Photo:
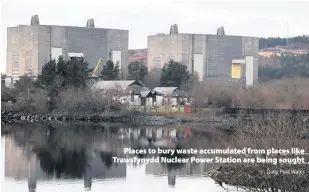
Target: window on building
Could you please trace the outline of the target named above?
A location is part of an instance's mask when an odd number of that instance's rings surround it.
[[[231,73],[232,78],[239,79],[241,78],[241,64],[237,63],[233,63],[232,66],[232,73],[231,71],[232,75]]]

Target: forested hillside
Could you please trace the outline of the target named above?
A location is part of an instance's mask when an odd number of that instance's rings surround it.
[[[259,49],[270,48],[277,46],[286,46],[288,41],[289,45],[290,44],[298,43],[307,44],[309,45],[309,35],[302,35],[304,36],[299,36],[288,38],[276,37],[264,38],[260,38],[259,43]]]
[[[309,77],[309,54],[301,55],[285,54],[283,54],[279,56],[273,56],[268,60],[271,61],[279,61],[274,65],[270,65],[260,66],[259,69],[259,77],[261,81],[266,81],[274,79],[279,79],[283,77]]]

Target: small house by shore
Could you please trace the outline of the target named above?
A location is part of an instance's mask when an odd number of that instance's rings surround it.
[[[119,99],[122,103],[128,103],[131,105],[139,105],[146,106],[144,105],[152,106],[156,100],[157,96],[162,96],[163,94],[154,90],[149,89],[145,84],[140,81],[136,80],[119,80],[115,81],[111,80],[110,81],[106,80],[96,81],[92,86],[92,90],[95,91],[103,91],[102,94],[105,94],[113,92],[113,97],[115,97]]]
[[[154,90],[163,94],[162,96],[158,96],[157,99],[157,105],[171,105],[173,106],[180,105],[186,101],[186,95],[177,87],[155,87]]]

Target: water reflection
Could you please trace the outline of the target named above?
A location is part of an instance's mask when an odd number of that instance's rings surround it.
[[[38,181],[84,179],[84,190],[92,190],[92,182],[96,180],[105,180],[110,178],[118,180],[126,179],[127,175],[127,164],[114,164],[112,157],[126,157],[127,155],[123,153],[123,148],[130,147],[140,147],[140,142],[141,138],[147,138],[146,140],[153,143],[157,141],[168,141],[172,138],[177,138],[185,143],[186,147],[194,148],[213,147],[216,143],[208,133],[194,132],[187,134],[189,128],[180,126],[172,127],[130,128],[119,125],[70,125],[66,124],[56,125],[33,124],[29,125],[17,125],[11,126],[9,134],[5,135],[5,177],[17,180],[28,180],[28,189],[32,192],[36,191]],[[159,176],[166,175],[167,184],[172,187],[175,187],[177,177],[196,175],[202,176],[208,168],[213,165],[207,164],[162,164],[150,163],[144,166],[146,174]],[[143,146],[146,148],[151,146]]]

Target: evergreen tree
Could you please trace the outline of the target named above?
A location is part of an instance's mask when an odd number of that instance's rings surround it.
[[[88,76],[88,63],[83,61],[83,59],[78,58],[74,58],[70,60],[66,61],[61,57],[59,57],[57,63],[54,59],[48,62],[43,66],[41,75],[39,75],[35,85],[48,91],[48,95],[50,111],[54,109],[57,99],[58,93],[59,95],[60,90],[65,89],[69,87],[85,87],[87,82]]]
[[[161,71],[161,75],[160,84],[162,86],[170,86],[179,87],[187,83],[187,82],[190,78],[190,73],[187,69],[187,66],[182,64],[182,63],[171,60],[166,64],[165,64]]]
[[[77,58],[67,61],[66,67],[66,71],[60,71],[60,68],[58,72],[59,73],[66,74],[63,76],[62,77],[67,84],[72,87],[85,87],[87,82],[88,76],[88,63],[86,62],[83,61],[85,60],[78,58]]]
[[[299,36],[288,38],[273,37],[265,38],[260,38],[259,41],[259,48],[261,49],[265,48],[269,48],[277,46],[286,46],[286,44],[287,42],[292,43],[300,43],[309,44],[309,35],[302,35],[304,36]]]
[[[83,61],[83,59],[78,58],[74,58],[70,60],[66,61],[61,57],[59,57],[57,62],[53,60],[47,63],[43,66],[41,75],[38,76],[37,84],[42,88],[52,89],[56,87],[60,88],[75,87],[82,87],[86,86],[86,84],[88,77],[88,63]]]
[[[296,77],[294,76],[303,77],[309,77],[309,54],[303,55],[285,54],[283,54],[279,56],[275,56],[274,55],[275,59],[279,60],[279,66],[269,66],[259,67],[259,79],[262,81],[266,81],[274,79],[279,79],[283,77]]]
[[[102,70],[101,73],[101,78],[104,80],[118,80],[119,78],[119,74],[120,70],[119,67],[119,63],[114,64],[113,61],[109,60],[108,60],[105,65],[104,65]]]
[[[56,61],[54,60],[52,60],[48,62],[42,67],[42,72],[40,76],[39,74],[37,81],[37,85],[42,88],[47,88],[52,85],[57,74],[56,63]]]
[[[133,62],[131,62],[128,66],[128,71],[129,77],[128,75],[128,80],[139,80],[144,81],[146,76],[147,76],[148,72],[148,67],[143,64],[137,61]]]

